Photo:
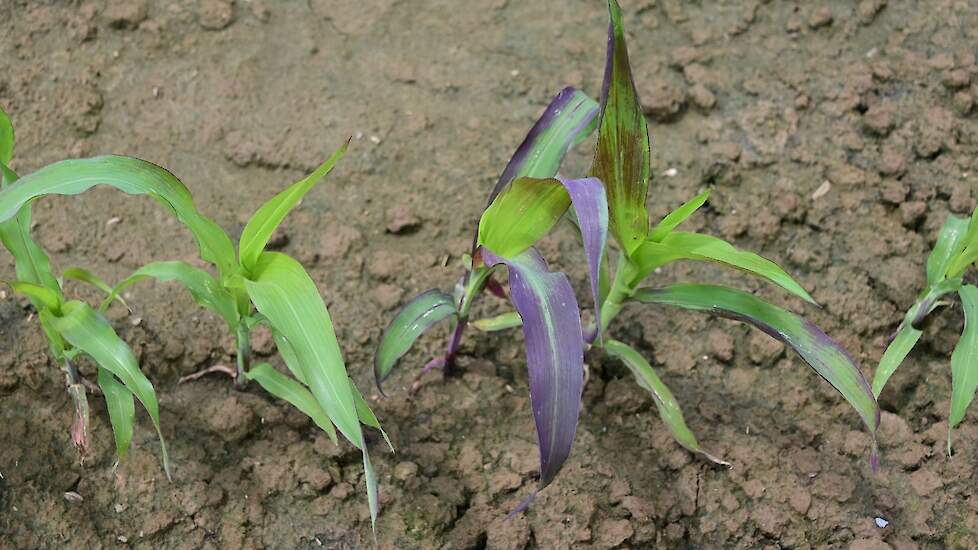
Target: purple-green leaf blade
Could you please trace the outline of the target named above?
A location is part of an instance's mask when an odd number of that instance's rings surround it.
[[[405,304],[385,330],[374,359],[374,371],[377,387],[383,393],[381,384],[389,375],[399,360],[422,334],[433,326],[449,317],[457,314],[455,302],[451,296],[433,288],[421,294]]]

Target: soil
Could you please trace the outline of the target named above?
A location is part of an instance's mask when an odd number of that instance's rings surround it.
[[[372,402],[398,451],[391,455],[375,433],[370,445],[381,481],[382,509],[373,543],[358,453],[348,445],[334,446],[307,418],[253,386],[240,393],[218,375],[178,386],[177,378],[213,364],[231,364],[233,345],[221,322],[173,285],[142,283],[127,295],[133,314],[115,307],[109,315],[158,388],[175,475],[168,483],[159,464],[159,446],[143,412],[130,456],[116,468],[105,406],[93,399],[93,448],[83,465],[67,434],[72,412],[59,372],[49,361],[43,336],[25,301],[7,297],[0,308],[0,548],[721,548],[968,548],[978,539],[978,500],[972,474],[978,467],[978,414],[974,410],[954,434],[956,455],[944,454],[950,390],[949,355],[962,323],[955,307],[940,315],[884,393],[880,473],[869,470],[867,435],[854,412],[802,362],[762,334],[731,322],[673,310],[631,307],[613,327],[617,337],[644,350],[683,405],[687,420],[706,448],[734,463],[731,469],[711,465],[679,448],[664,429],[648,397],[614,361],[589,356],[591,375],[573,454],[557,481],[519,518],[504,517],[535,485],[537,458],[520,332],[467,335],[458,377],[429,376],[413,398],[407,391],[418,368],[442,347],[446,329],[432,331],[404,360],[381,400],[373,388],[370,362],[381,331],[402,301],[427,288],[452,286],[486,195],[511,153],[552,95],[568,83],[598,95],[604,60],[606,8],[599,0],[482,1],[312,0],[29,1],[0,1],[0,99],[19,133],[14,168],[25,174],[55,160],[112,152],[139,156],[167,166],[190,186],[202,210],[235,235],[260,203],[313,168],[352,134],[351,152],[288,220],[275,244],[307,265],[327,300],[350,371]],[[977,199],[978,5],[970,2],[812,2],[623,0],[634,72],[651,122],[654,178],[649,203],[656,217],[709,186],[711,202],[687,223],[781,262],[823,306],[811,307],[744,275],[701,264],[678,264],[662,271],[658,280],[716,281],[751,290],[808,316],[852,351],[868,376],[923,282],[925,256],[947,214],[968,215]],[[115,281],[152,259],[198,260],[191,237],[152,202],[100,189],[80,197],[37,202],[35,234],[58,266],[84,265]],[[544,255],[571,274],[582,296],[588,295],[580,248],[567,227],[544,240]],[[585,144],[567,161],[566,174],[582,174],[590,158]],[[478,312],[502,312],[506,304],[488,296]],[[0,276],[13,273],[10,256],[0,253]],[[70,282],[71,294],[94,301],[97,296]],[[259,354],[270,355],[268,335],[255,342]]]

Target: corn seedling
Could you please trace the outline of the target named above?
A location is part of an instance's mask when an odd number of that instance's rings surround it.
[[[76,195],[103,183],[131,195],[148,195],[159,202],[190,230],[198,245],[202,259],[214,267],[216,275],[185,262],[169,261],[148,263],[112,289],[100,308],[101,312],[126,288],[146,278],[177,282],[185,286],[199,304],[221,316],[237,339],[237,385],[242,386],[246,380],[254,380],[273,396],[283,399],[310,417],[335,442],[337,429],[362,452],[372,523],[376,520],[378,509],[377,479],[368,454],[361,423],[380,429],[379,422],[348,376],[329,314],[315,283],[298,261],[285,254],[264,250],[274,231],[301,199],[330,170],[346,151],[346,144],[312,174],[289,187],[260,207],[244,228],[237,251],[225,230],[197,210],[189,191],[172,173],[154,164],[130,157],[106,156],[57,162],[30,174],[0,192],[0,223],[14,218],[32,201],[47,194]],[[286,376],[265,363],[250,365],[250,331],[261,322],[272,329],[278,350],[293,377]],[[73,306],[85,314],[75,313],[70,319],[84,326],[100,314],[82,306]]]
[[[703,311],[749,323],[790,346],[855,408],[873,436],[872,465],[876,467],[875,435],[879,422],[879,409],[869,385],[847,351],[807,320],[741,291],[713,285],[678,284],[655,288],[640,286],[656,269],[678,260],[713,261],[760,277],[813,304],[811,296],[775,263],[708,235],[678,231],[677,227],[707,201],[708,192],[693,198],[650,228],[646,201],[651,169],[650,139],[630,69],[619,5],[611,0],[606,65],[600,103],[569,87],[556,96],[523,141],[490,194],[464,274],[452,296],[437,290],[427,291],[405,305],[388,326],[378,348],[374,367],[378,387],[422,332],[449,318],[453,326],[445,354],[429,362],[422,371],[453,365],[473,301],[485,288],[502,297],[506,293],[492,275],[500,266],[508,267],[511,297],[516,311],[472,323],[486,331],[522,325],[525,337],[530,399],[540,447],[540,485],[516,510],[524,510],[536,493],[552,482],[570,452],[580,412],[584,375],[584,351],[594,346],[621,360],[643,388],[649,390],[663,420],[679,444],[716,462],[723,462],[705,453],[684,420],[678,402],[639,352],[607,335],[611,323],[626,303],[655,303]],[[582,327],[580,309],[566,274],[551,272],[534,246],[572,207],[581,235],[590,278],[595,322]],[[578,179],[555,177],[565,154],[596,128],[598,133],[593,163],[586,177]],[[609,265],[607,238],[609,231],[619,249],[613,277]]]
[[[978,287],[963,282],[964,271],[978,260],[978,208],[969,219],[949,215],[927,260],[926,269],[927,286],[907,312],[895,336],[886,349],[874,376],[872,387],[874,395],[878,397],[889,379],[905,359],[922,336],[923,327],[928,316],[941,306],[946,305],[945,297],[955,293],[959,296],[964,314],[964,329],[952,353],[951,362],[952,391],[948,425],[947,452],[951,454],[951,431],[962,421],[978,387]]]
[[[153,385],[140,370],[135,356],[129,346],[119,337],[106,319],[88,304],[79,300],[66,300],[62,280],[71,279],[89,284],[110,295],[112,289],[102,280],[88,271],[80,268],[68,268],[58,279],[53,273],[49,257],[30,235],[32,214],[30,201],[25,201],[18,206],[7,208],[0,218],[0,240],[14,258],[16,279],[6,282],[13,291],[27,297],[36,311],[53,359],[61,368],[65,376],[67,391],[73,402],[75,418],[70,431],[71,438],[84,458],[89,445],[89,406],[86,386],[91,384],[79,374],[75,360],[85,355],[97,364],[97,388],[105,399],[115,440],[117,457],[121,462],[130,447],[134,430],[135,398],[145,407],[159,436],[164,470],[170,475],[166,446],[160,428],[159,407]],[[8,115],[0,108],[0,189],[3,196],[22,185],[17,174],[9,167],[14,147],[14,133]]]

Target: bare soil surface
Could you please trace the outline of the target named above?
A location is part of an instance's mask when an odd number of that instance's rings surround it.
[[[742,325],[686,312],[632,306],[611,330],[645,352],[676,394],[703,446],[734,463],[731,469],[713,466],[679,448],[664,429],[651,401],[620,366],[595,354],[574,451],[562,474],[526,514],[505,523],[504,517],[535,485],[537,458],[520,332],[467,335],[459,377],[429,376],[414,398],[406,391],[419,367],[443,346],[444,328],[424,338],[389,383],[387,400],[374,395],[370,362],[381,331],[402,301],[429,287],[451,288],[489,188],[549,98],[568,83],[598,95],[604,60],[606,11],[600,0],[292,0],[43,1],[0,1],[0,102],[12,115],[19,138],[13,167],[25,174],[57,159],[108,153],[132,154],[167,166],[190,187],[203,211],[236,235],[257,205],[313,168],[352,134],[352,151],[286,223],[275,245],[306,263],[327,299],[350,370],[398,447],[391,455],[375,433],[371,446],[383,493],[376,548],[970,548],[978,538],[978,414],[974,410],[955,433],[956,455],[944,453],[950,390],[949,355],[962,323],[958,307],[944,311],[883,394],[882,467],[874,476],[868,465],[868,436],[841,397],[784,347]],[[925,256],[948,212],[967,215],[976,201],[978,4],[963,1],[817,2],[623,0],[634,71],[650,119],[654,153],[650,206],[657,217],[708,186],[714,196],[689,224],[777,260],[823,304],[816,309],[743,275],[700,264],[677,264],[658,274],[659,281],[717,281],[750,290],[807,315],[851,350],[868,376],[924,280]],[[0,548],[374,548],[358,453],[348,445],[334,446],[307,418],[253,386],[240,393],[219,376],[177,386],[179,376],[233,360],[233,342],[221,323],[174,285],[142,283],[127,294],[134,313],[114,308],[109,315],[157,387],[176,476],[168,483],[160,466],[158,443],[142,411],[131,456],[115,469],[112,438],[103,402],[93,398],[93,451],[83,465],[68,436],[71,405],[27,302],[7,296],[0,305]],[[99,189],[79,198],[43,200],[35,205],[35,234],[59,267],[87,265],[114,282],[150,260],[197,259],[191,237],[154,203]],[[568,227],[543,241],[545,255],[572,275],[582,297],[588,296],[581,251]],[[564,166],[568,174],[582,173],[590,158],[585,145]],[[501,312],[506,305],[492,297],[482,300],[481,313]],[[13,274],[11,257],[0,253],[0,277]],[[274,355],[266,334],[255,342],[259,355]],[[92,300],[97,296],[70,282],[68,292]]]

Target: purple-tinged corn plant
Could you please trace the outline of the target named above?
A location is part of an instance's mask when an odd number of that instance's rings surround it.
[[[964,271],[978,260],[978,208],[969,219],[949,215],[928,258],[926,265],[927,286],[905,315],[897,332],[885,351],[875,372],[872,387],[875,396],[879,396],[888,380],[908,355],[921,337],[926,318],[939,307],[950,303],[943,300],[946,296],[955,293],[959,296],[964,314],[964,329],[951,355],[952,390],[947,437],[947,453],[951,454],[951,432],[962,420],[978,389],[978,287],[963,282]]]
[[[446,318],[454,324],[445,354],[429,362],[422,371],[452,365],[473,301],[484,289],[506,296],[492,277],[496,268],[507,267],[515,312],[472,322],[480,330],[495,330],[522,325],[525,336],[531,402],[540,448],[541,477],[539,488],[516,509],[525,509],[535,493],[552,482],[570,452],[579,416],[584,375],[583,352],[594,346],[621,360],[643,388],[649,390],[662,418],[679,444],[716,462],[724,462],[704,452],[685,422],[677,400],[638,351],[611,337],[608,331],[619,312],[628,303],[660,304],[707,312],[752,324],[791,347],[854,407],[873,436],[872,465],[876,467],[875,433],[879,424],[879,408],[868,383],[849,354],[811,322],[747,293],[715,285],[685,284],[643,288],[644,282],[659,268],[677,260],[712,261],[761,277],[814,304],[810,295],[775,263],[710,236],[676,229],[706,201],[710,193],[702,193],[651,226],[646,204],[651,168],[650,139],[631,73],[619,5],[611,0],[606,66],[600,104],[568,87],[554,99],[517,150],[494,189],[480,221],[472,253],[467,259],[467,269],[453,295],[428,290],[407,304],[390,323],[381,340],[374,364],[378,386],[421,333]],[[534,246],[572,207],[581,232],[590,278],[595,322],[582,326],[578,305],[566,275],[550,272]],[[596,128],[598,133],[593,161],[586,178],[570,179],[555,177],[566,151]],[[612,277],[606,237],[609,232],[617,246],[617,259]]]

